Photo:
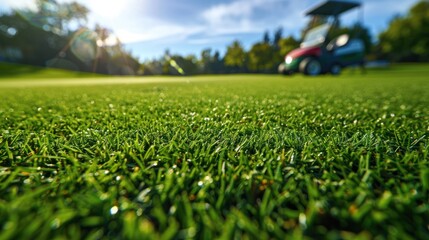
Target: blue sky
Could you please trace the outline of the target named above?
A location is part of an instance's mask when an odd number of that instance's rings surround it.
[[[285,35],[299,36],[300,31],[306,23],[306,19],[303,14],[307,9],[321,2],[321,0],[155,0],[120,0],[116,1],[104,0],[75,0],[88,7],[91,11],[89,23],[91,27],[98,23],[112,30],[132,53],[143,61],[161,56],[167,48],[172,53],[184,54],[199,54],[202,49],[210,48],[224,53],[227,46],[234,40],[239,40],[247,48],[262,38],[264,31],[268,30],[272,33],[276,29],[281,26]],[[394,15],[406,13],[411,6],[418,2],[418,0],[360,0],[364,5],[364,23],[371,31],[375,35],[386,27]],[[0,0],[0,9],[17,8],[23,7],[34,8],[34,0]],[[359,11],[352,11],[344,16],[343,23],[350,23],[358,19]],[[64,3],[70,0],[57,0]]]

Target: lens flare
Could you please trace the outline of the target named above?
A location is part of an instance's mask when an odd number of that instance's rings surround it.
[[[71,52],[79,59],[83,62],[87,63],[91,63],[96,57],[97,51],[96,37],[94,33],[90,31],[84,31],[74,37],[71,43],[70,48]]]

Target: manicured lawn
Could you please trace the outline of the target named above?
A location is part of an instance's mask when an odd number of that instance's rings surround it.
[[[401,65],[382,70],[370,70],[364,75],[351,71],[338,77],[326,76],[308,78],[298,75],[290,77],[261,75],[202,76],[198,77],[110,78],[32,78],[32,72],[17,79],[10,75],[0,79],[0,239],[98,239],[103,238],[136,239],[233,238],[238,239],[297,238],[370,239],[374,238],[429,239],[429,65]]]

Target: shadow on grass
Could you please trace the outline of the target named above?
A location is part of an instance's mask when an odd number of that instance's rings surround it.
[[[65,70],[61,69],[47,68],[35,66],[3,62],[0,62],[0,79],[8,79],[15,78],[13,79],[26,78],[45,78],[43,79],[50,78],[66,78],[87,77],[102,77],[106,75],[103,75],[90,73]]]
[[[18,77],[21,75],[35,74],[44,69],[42,68],[32,66],[16,64],[10,63],[0,62],[0,77]]]

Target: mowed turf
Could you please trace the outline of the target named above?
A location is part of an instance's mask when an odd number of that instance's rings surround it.
[[[400,65],[380,70],[369,70],[364,76],[358,71],[349,71],[338,77],[326,76],[309,78],[298,75],[290,77],[262,75],[243,75],[164,78],[122,78],[32,79],[31,75],[23,76],[15,83],[11,77],[0,78],[0,239],[214,239],[322,238],[337,239],[429,239],[429,65]]]

